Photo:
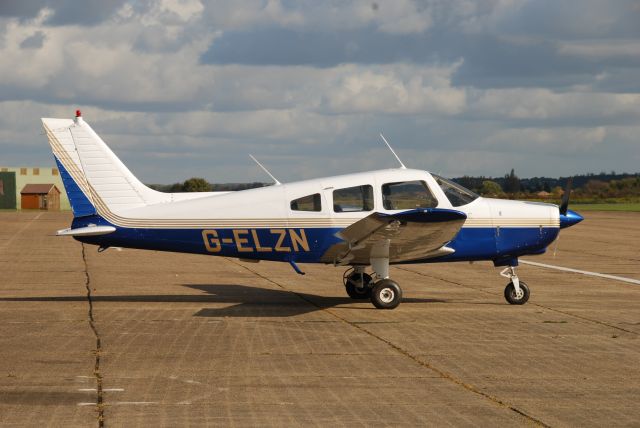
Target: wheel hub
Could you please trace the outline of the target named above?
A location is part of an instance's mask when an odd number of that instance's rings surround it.
[[[524,296],[524,290],[521,288],[517,290],[514,289],[513,293],[514,297],[518,300],[522,299]]]
[[[393,289],[389,288],[384,288],[384,289],[380,291],[380,300],[385,303],[389,303],[393,301],[395,296],[395,293]]]

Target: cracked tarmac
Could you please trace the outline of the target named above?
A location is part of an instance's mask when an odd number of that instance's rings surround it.
[[[301,265],[307,276],[296,275],[286,263],[247,263],[223,258],[131,250],[98,252],[94,248],[53,234],[69,225],[69,213],[0,212],[0,426],[110,426],[257,425],[266,426],[335,425],[447,425],[640,426],[640,286],[605,279],[523,265],[518,274],[531,286],[531,300],[524,307],[507,306],[502,296],[505,281],[490,263],[392,266],[390,275],[402,285],[406,299],[396,311],[376,311],[370,303],[350,301],[341,286],[342,268],[318,265]],[[587,213],[584,223],[563,231],[558,253],[528,259],[544,263],[640,279],[640,213]]]

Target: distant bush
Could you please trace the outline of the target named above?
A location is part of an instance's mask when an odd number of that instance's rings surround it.
[[[230,183],[212,184],[202,178],[198,178],[194,177],[189,179],[182,183],[176,183],[167,185],[159,184],[149,184],[148,186],[153,189],[162,192],[171,193],[194,192],[223,191],[234,191],[245,190],[253,188],[263,187],[269,184],[259,182],[243,183]]]

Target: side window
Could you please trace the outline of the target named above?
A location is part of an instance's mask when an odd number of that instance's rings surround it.
[[[373,210],[373,187],[370,185],[361,185],[363,186],[358,186],[334,190],[333,193],[334,212],[354,212],[369,211]]]
[[[306,196],[293,200],[290,204],[291,210],[296,211],[311,211],[318,212],[322,210],[321,203],[321,198],[319,193],[314,194]]]
[[[417,181],[409,181],[383,184],[382,189],[383,205],[386,210],[397,210],[423,208],[429,208],[436,207],[438,203],[435,197],[433,196],[425,182]]]

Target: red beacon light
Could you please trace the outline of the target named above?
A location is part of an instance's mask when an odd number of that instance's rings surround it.
[[[75,115],[76,118],[83,116],[82,115],[80,110],[78,110],[80,109],[76,110]]]

